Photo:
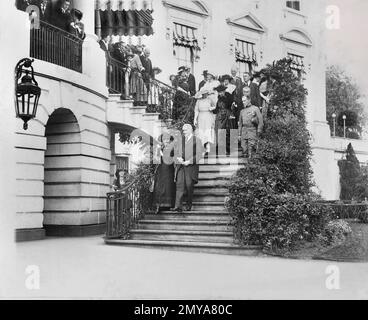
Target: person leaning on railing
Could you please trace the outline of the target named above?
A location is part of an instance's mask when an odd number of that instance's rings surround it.
[[[128,170],[116,170],[115,177],[112,187],[114,191],[118,192],[118,191],[122,190],[125,185],[127,181]]]

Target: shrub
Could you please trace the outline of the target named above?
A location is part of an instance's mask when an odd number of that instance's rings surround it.
[[[350,226],[346,221],[342,220],[334,220],[329,222],[326,226],[323,234],[321,238],[323,243],[327,245],[331,245],[340,243],[344,241],[347,235],[351,233],[352,231],[351,227]]]
[[[340,171],[340,179],[341,189],[340,200],[359,200],[361,201],[368,197],[368,170],[364,169],[361,169],[359,161],[356,156],[353,148],[350,142],[346,151],[346,159],[340,160],[338,163]]]
[[[304,108],[307,92],[297,76],[292,72],[290,59],[283,59],[269,66],[264,70],[265,74],[277,74],[280,80],[275,85],[265,124],[264,132],[259,142],[257,155],[247,163],[245,167],[238,171],[229,184],[229,198],[226,204],[233,218],[235,234],[235,238],[242,244],[258,244],[272,250],[292,249],[299,241],[304,240],[311,241],[323,232],[325,225],[330,219],[331,210],[328,206],[316,204],[317,197],[310,192],[313,184],[312,180],[310,135],[307,129]]]
[[[250,166],[239,170],[238,174],[233,179],[230,186],[230,195],[226,204],[233,218],[235,238],[242,244],[251,244],[264,246],[264,248],[276,251],[283,249],[292,249],[296,243],[302,240],[312,241],[323,231],[325,224],[329,221],[330,215],[329,207],[319,205],[315,203],[314,198],[309,195],[295,194],[286,192],[282,193],[278,192],[277,179],[277,170],[275,173],[276,179],[266,174],[265,170],[255,171],[256,165],[252,163]]]
[[[358,218],[361,222],[366,223],[368,223],[368,204],[365,209],[366,210],[362,210],[359,214]]]
[[[146,213],[152,210],[153,196],[150,190],[151,182],[154,175],[155,165],[153,164],[140,163],[134,171],[129,175],[128,180],[131,182],[135,181],[135,186],[138,192],[138,198],[136,199],[138,207],[140,213]]]

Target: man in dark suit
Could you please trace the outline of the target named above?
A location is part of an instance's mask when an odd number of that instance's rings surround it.
[[[207,78],[208,70],[204,70],[202,74],[204,78],[200,83],[199,86],[199,92],[203,86],[204,86],[207,81]]]
[[[35,5],[39,8],[40,20],[43,21],[48,22],[48,23],[52,22],[53,16],[53,11],[52,4],[51,0],[38,0]]]
[[[189,91],[192,97],[193,96],[196,94],[196,83],[195,78],[193,74],[191,74],[191,69],[188,67],[186,67],[186,70],[185,70],[187,74],[189,89]]]
[[[100,41],[99,42],[100,48],[106,53],[108,53],[110,50],[111,49],[109,43],[109,36],[107,35],[103,35]]]
[[[252,84],[251,82],[250,89],[250,101],[252,105],[256,106],[261,109],[262,105],[262,98],[261,98],[259,85],[260,85],[261,74],[258,72],[254,74]]]
[[[203,155],[203,150],[202,143],[199,138],[195,137],[193,134],[193,128],[191,124],[184,124],[183,129],[184,137],[179,141],[175,149],[175,170],[176,192],[175,208],[171,211],[182,212],[183,210],[183,200],[185,191],[187,191],[187,202],[186,211],[192,211],[192,208],[194,185],[198,183],[199,163],[200,160]]]
[[[60,29],[61,29],[68,32],[70,31],[70,25],[72,22],[72,18],[70,10],[70,6],[71,4],[70,0],[63,0],[59,1],[56,9],[55,12],[53,22],[54,20],[54,25]]]

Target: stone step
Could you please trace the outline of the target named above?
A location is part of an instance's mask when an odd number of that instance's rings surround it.
[[[225,195],[228,194],[228,187],[227,189],[226,185],[214,184],[209,184],[209,183],[204,185],[199,183],[195,187],[194,194],[201,192],[201,193],[205,193],[210,194],[214,192],[219,193],[221,193]]]
[[[225,197],[229,194],[226,192],[218,192],[214,190],[212,191],[205,191],[195,190],[194,192],[193,199],[194,201],[199,202],[222,202],[222,205],[224,205]]]
[[[201,164],[203,165],[199,165],[199,172],[202,173],[208,172],[215,173],[223,173],[228,176],[233,174],[237,172],[236,171],[242,167],[241,165],[227,164],[228,165],[221,164],[223,165],[215,165]]]
[[[178,241],[199,242],[222,243],[233,243],[233,233],[229,231],[190,231],[168,230],[154,230],[156,229],[148,230],[133,229],[130,231],[131,239],[134,240],[149,240],[153,241],[157,240],[170,241]]]
[[[234,173],[235,175],[235,171],[223,171],[222,170],[221,175],[219,171],[210,172],[206,172],[200,171],[199,174],[199,181],[205,180],[214,181],[218,181],[216,180],[223,181],[229,181],[231,178]]]
[[[201,165],[227,165],[231,164],[234,165],[238,164],[242,164],[245,162],[244,158],[238,157],[211,157],[207,158],[202,158],[199,163]]]
[[[222,211],[193,211],[189,212],[185,211],[182,213],[175,213],[168,211],[163,211],[158,214],[146,214],[143,219],[152,220],[188,220],[195,221],[193,220],[206,221],[225,221],[230,222],[231,218],[228,214],[226,214]]]
[[[138,229],[143,230],[173,230],[186,231],[184,230],[193,231],[232,231],[232,227],[229,223],[229,221],[219,221],[197,220],[149,220],[144,219],[139,221],[138,225]]]
[[[136,240],[105,239],[105,243],[109,245],[117,245],[129,247],[133,247],[149,249],[158,249],[191,252],[204,253],[219,254],[228,255],[251,256],[257,256],[262,254],[262,248],[258,246],[244,246],[244,247],[233,244],[223,243],[195,242],[169,241]]]
[[[210,213],[214,211],[218,212],[222,212],[225,214],[227,214],[227,210],[224,205],[224,201],[208,201],[204,202],[200,201],[193,201],[192,208],[192,210],[197,211],[205,211]]]

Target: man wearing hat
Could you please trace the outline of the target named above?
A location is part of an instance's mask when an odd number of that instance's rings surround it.
[[[207,78],[208,70],[204,70],[202,74],[204,78],[200,83],[199,86],[199,91],[200,91],[202,87],[206,84],[207,80]]]

